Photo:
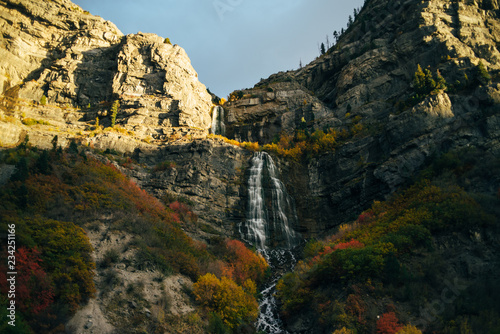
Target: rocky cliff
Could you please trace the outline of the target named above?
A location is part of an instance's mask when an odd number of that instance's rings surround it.
[[[327,53],[299,70],[275,74],[260,82],[252,89],[234,92],[225,107],[226,136],[242,141],[256,141],[263,144],[277,140],[281,133],[293,134],[296,129],[345,131],[351,135],[340,143],[334,152],[313,156],[299,163],[280,162],[290,191],[296,199],[301,226],[297,227],[307,236],[318,235],[352,218],[374,200],[383,198],[407,182],[433,158],[451,149],[472,145],[489,154],[498,155],[499,118],[496,112],[500,98],[500,88],[497,83],[499,53],[496,47],[500,35],[497,2],[392,1],[368,0],[354,22]],[[27,138],[29,142],[43,148],[51,148],[56,135],[58,145],[66,146],[75,139],[85,145],[104,150],[109,149],[132,155],[152,167],[164,160],[171,160],[192,176],[194,170],[184,154],[170,154],[170,150],[193,151],[191,141],[205,138],[210,126],[211,97],[199,81],[184,50],[155,35],[140,33],[124,37],[113,24],[91,15],[69,1],[57,0],[49,3],[40,1],[3,1],[0,19],[2,28],[0,71],[2,92],[2,146],[15,146]],[[237,211],[221,207],[214,216],[205,212],[203,203],[212,191],[211,182],[199,184],[188,176],[185,187],[179,187],[171,175],[168,190],[188,196],[200,205],[198,212],[204,212],[203,221],[225,219],[226,228],[241,218],[244,208],[243,191],[239,192],[240,199]],[[224,182],[245,184],[244,176],[235,178],[216,166],[228,161],[225,150],[239,152],[235,168],[247,168],[249,154],[236,147],[205,142],[196,154],[207,158],[214,174]],[[418,64],[436,76],[439,72],[447,82],[447,87],[415,98],[414,76]],[[166,182],[164,174],[157,179],[142,177],[151,189]],[[492,79],[482,83],[477,71],[480,62]],[[121,103],[113,116],[112,105],[114,101]],[[218,195],[212,199],[214,203],[224,202]],[[211,173],[200,177],[207,182]],[[220,154],[219,145],[226,146]]]
[[[473,163],[451,161],[453,172],[460,173],[461,187],[495,204],[500,182],[497,159],[500,155],[500,63],[500,8],[497,0],[467,1],[368,0],[347,30],[330,50],[300,70],[274,74],[251,89],[233,92],[225,106],[226,135],[234,139],[269,144],[283,138],[298,142],[297,129],[308,139],[318,130],[339,133],[334,148],[307,152],[298,158],[273,157],[297,208],[298,226],[292,226],[306,238],[324,236],[340,224],[352,221],[375,200],[382,200],[411,182],[427,166],[439,169],[438,157],[448,152],[469,159],[484,159],[479,172]],[[211,125],[210,112],[212,97],[199,81],[184,50],[159,36],[141,33],[125,36],[111,23],[91,15],[69,1],[0,0],[0,147],[7,148],[26,143],[45,149],[69,146],[73,140],[85,147],[78,148],[83,160],[88,155],[114,165],[151,193],[169,203],[178,200],[189,203],[197,217],[182,225],[183,230],[196,239],[210,242],[220,237],[239,237],[238,226],[246,217],[248,169],[253,152],[206,134]],[[106,230],[106,215],[97,218],[95,231],[89,233],[99,261],[109,247],[117,247],[133,236]],[[113,330],[93,300],[67,327],[75,332],[89,328],[88,313],[99,319],[105,333]],[[119,271],[126,282],[152,281],[152,274],[145,271],[138,274],[121,263]],[[171,285],[177,302],[190,312],[189,299],[182,290],[182,284],[172,278]],[[2,186],[16,171],[12,164],[0,169]],[[425,85],[416,81],[419,64],[424,69]],[[99,290],[108,284],[104,275],[96,280]],[[149,282],[148,289],[159,294],[160,285]],[[480,254],[481,249],[464,242],[473,254]],[[298,324],[293,332],[315,331]],[[494,262],[491,253],[481,270]],[[452,258],[461,245],[449,249]],[[455,270],[462,270],[464,266],[457,264]]]
[[[196,137],[205,136],[210,126],[211,97],[204,86],[200,83],[187,55],[183,49],[156,35],[139,33],[125,37],[112,23],[91,15],[69,1],[1,1],[0,25],[2,33],[0,41],[0,89],[3,93],[3,120],[1,126],[9,135],[2,139],[4,145],[14,145],[28,133],[32,143],[45,147],[50,146],[50,142],[55,135],[65,142],[73,137],[85,141],[89,136],[89,130],[100,130],[99,126],[109,126],[114,121],[125,130],[119,135],[96,133],[98,138],[92,141],[94,145],[113,148],[130,152],[152,141],[164,142],[178,139],[189,134]],[[34,125],[46,125],[42,130],[20,124],[23,119],[39,120]],[[113,121],[111,107],[113,101],[119,101],[121,105]]]
[[[297,201],[303,229],[315,233],[325,230],[352,218],[375,199],[381,199],[409,181],[434,157],[450,150],[470,146],[480,148],[484,153],[496,156],[500,153],[498,108],[500,89],[498,84],[500,27],[498,2],[492,1],[445,2],[436,0],[426,1],[392,1],[368,0],[354,22],[331,49],[306,66],[298,70],[275,74],[260,82],[252,89],[234,92],[225,107],[227,111],[227,133],[238,139],[267,143],[276,139],[280,132],[292,134],[305,126],[309,133],[318,130],[331,128],[348,131],[356,127],[357,131],[332,153],[314,157],[290,170],[289,185]],[[437,77],[438,73],[446,80],[446,89],[436,89],[431,94],[417,95],[413,79],[419,65]],[[479,69],[482,65],[488,73],[483,82]]]

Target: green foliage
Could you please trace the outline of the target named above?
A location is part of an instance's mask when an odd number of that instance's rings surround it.
[[[416,93],[419,98],[427,96],[438,92],[447,89],[447,85],[446,81],[439,71],[440,70],[436,71],[436,76],[434,76],[429,69],[422,70],[421,66],[418,64],[417,70],[414,75],[413,84]]]
[[[134,246],[138,258],[136,263],[144,269],[152,268],[166,275],[179,272],[189,276],[194,280],[209,270],[219,273],[218,260],[208,251],[206,246],[189,238],[181,229],[185,219],[191,222],[195,217],[185,203],[176,202],[167,207],[130,181],[111,164],[106,164],[66,152],[40,151],[25,147],[3,152],[2,159],[18,164],[18,171],[11,182],[0,189],[0,221],[7,223],[16,223],[18,244],[41,249],[42,266],[55,286],[55,309],[69,312],[58,311],[45,326],[52,328],[93,294],[93,264],[90,257],[91,247],[82,229],[74,223],[84,225],[105,213],[115,216],[116,220],[107,222],[111,229],[119,229],[136,235]],[[115,250],[106,253],[101,265],[108,267],[120,257]],[[239,261],[238,252],[223,250],[221,255]],[[117,276],[111,271],[105,275],[115,285]],[[30,325],[34,322],[31,315],[27,315]],[[48,156],[49,168],[45,164]],[[245,292],[253,289],[247,286]],[[230,269],[230,261],[225,265]],[[47,330],[36,331],[41,333]]]
[[[40,100],[40,104],[44,106],[47,104],[47,97],[44,95],[43,94]]]
[[[209,321],[208,332],[212,334],[228,334],[231,332],[230,331],[224,323],[220,316],[216,313],[212,312],[209,317]]]
[[[15,317],[15,326],[12,326],[7,323],[11,321],[11,319],[7,317],[10,313],[7,309],[9,305],[7,299],[4,294],[0,294],[0,332],[6,334],[31,334],[32,332],[31,328],[26,322],[20,312],[16,312]]]
[[[22,121],[23,124],[28,126],[39,125],[51,125],[50,123],[42,120],[38,120],[30,118],[23,118]]]
[[[111,127],[115,127],[117,114],[120,106],[120,104],[118,100],[115,100],[112,105],[111,110],[112,115],[111,118]]]
[[[491,76],[482,62],[480,61],[476,67],[475,70],[476,79],[480,85],[486,85],[489,84],[491,81]]]
[[[432,254],[432,238],[445,232],[467,233],[491,225],[493,219],[463,190],[455,186],[438,187],[425,179],[385,202],[375,202],[370,209],[361,214],[351,228],[343,227],[341,232],[323,241],[310,241],[304,249],[304,259],[297,264],[293,273],[286,274],[277,284],[277,296],[282,306],[282,314],[288,318],[314,308],[313,313],[325,331],[344,327],[362,329],[365,323],[363,300],[357,292],[346,299],[339,300],[337,296],[348,294],[349,287],[364,285],[368,287],[375,283],[399,286],[403,284],[412,286],[410,282],[421,282],[416,286],[439,285],[439,262],[436,256],[430,255],[428,266],[424,263],[419,271],[415,273],[415,268],[408,268],[403,262],[415,253]],[[380,333],[394,333],[403,326],[394,326],[394,319],[387,316],[380,324]],[[437,160],[437,165],[455,167],[460,163],[449,157]],[[407,295],[413,302],[419,298],[418,294]],[[366,291],[373,291],[372,287]]]
[[[78,154],[78,146],[75,140],[73,138],[70,142],[70,144],[68,148],[68,152],[74,154]]]
[[[165,38],[164,43],[167,44],[172,45],[172,44],[169,38]]]
[[[70,222],[63,222],[47,219],[40,217],[33,217],[19,221],[17,225],[24,233],[19,236],[22,243],[26,244],[33,243],[41,250],[41,254],[43,266],[52,279],[56,288],[56,299],[69,307],[71,312],[75,311],[80,303],[87,300],[92,297],[95,291],[93,280],[95,264],[93,262],[91,256],[92,248],[84,231],[79,227]]]
[[[16,169],[15,173],[11,176],[11,180],[14,181],[24,181],[28,178],[29,174],[28,166],[28,162],[27,158],[23,156],[23,157],[20,158],[15,167]]]

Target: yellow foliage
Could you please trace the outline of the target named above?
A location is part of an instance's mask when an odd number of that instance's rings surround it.
[[[220,280],[214,275],[209,273],[201,277],[193,286],[193,292],[197,301],[203,305],[207,310],[218,314],[226,325],[230,328],[234,328],[241,323],[248,323],[253,322],[257,319],[258,313],[258,305],[254,296],[256,291],[255,283],[250,280],[245,281],[243,288],[230,279],[223,276]]]
[[[423,333],[414,326],[412,325],[407,325],[405,326],[399,330],[396,334],[421,334]]]
[[[348,329],[346,327],[342,327],[344,328],[336,330],[332,333],[335,334],[353,334],[356,332],[352,331],[354,330]]]

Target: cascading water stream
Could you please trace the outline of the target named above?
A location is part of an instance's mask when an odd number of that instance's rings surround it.
[[[212,113],[212,125],[211,130],[212,134],[219,135],[225,135],[224,111],[224,109],[220,106],[214,106]]]
[[[262,299],[260,303],[260,313],[257,322],[257,329],[266,333],[287,333],[284,329],[278,313],[278,307],[274,296],[277,282],[285,272],[292,270],[296,262],[292,249],[301,243],[302,238],[290,227],[296,222],[297,218],[293,201],[288,194],[284,185],[279,178],[279,173],[271,157],[266,152],[257,152],[252,159],[248,184],[249,201],[247,219],[240,227],[240,232],[243,238],[256,246],[260,253],[266,258],[272,270],[272,275],[262,291],[261,290]],[[271,201],[265,201],[270,197]]]

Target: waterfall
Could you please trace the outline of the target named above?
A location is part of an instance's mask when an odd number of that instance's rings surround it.
[[[297,217],[293,200],[288,194],[284,185],[279,177],[279,173],[270,155],[265,152],[256,152],[252,158],[249,178],[248,183],[248,207],[247,218],[243,226],[240,226],[240,231],[242,238],[255,245],[258,249],[263,250],[270,246],[290,249],[298,245],[301,240],[300,236],[290,227],[297,221]],[[266,206],[266,201],[270,196],[271,201]],[[265,182],[266,187],[262,186]]]
[[[262,184],[264,165],[264,156],[262,152],[257,152],[252,159],[252,165],[250,169],[250,174],[248,184],[249,201],[248,214],[248,218],[246,221],[246,232],[243,237],[248,241],[253,244],[259,249],[265,249],[266,237],[267,214],[264,202],[264,191]]]
[[[213,107],[212,116],[212,125],[211,130],[212,134],[221,135],[225,135],[224,111],[224,109],[220,106],[215,106]]]
[[[262,297],[259,305],[260,313],[257,322],[257,330],[270,334],[287,333],[283,328],[282,323],[279,317],[277,304],[274,296],[277,282],[285,272],[292,270],[296,262],[292,249],[300,244],[302,237],[291,228],[298,221],[293,200],[288,194],[284,185],[280,179],[278,170],[271,156],[264,152],[256,152],[252,159],[248,182],[248,208],[246,221],[240,225],[240,233],[242,238],[253,244],[261,252],[268,262],[273,272],[271,277],[261,292]]]

